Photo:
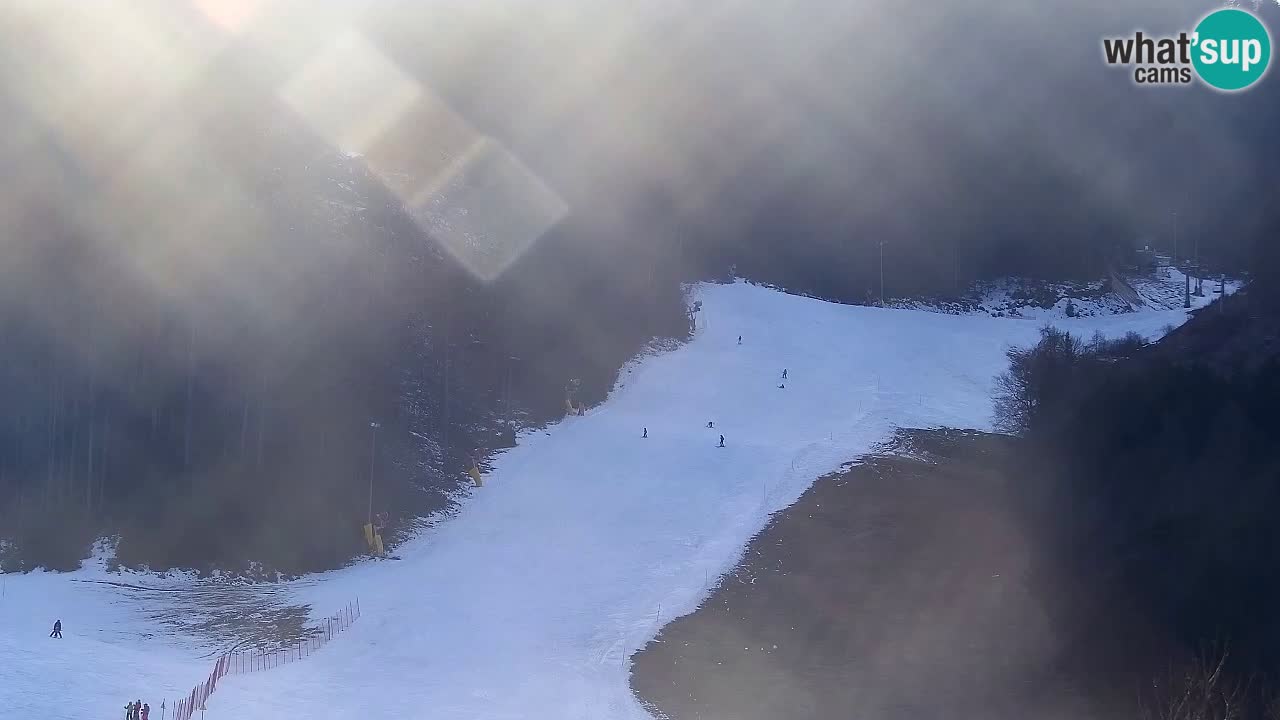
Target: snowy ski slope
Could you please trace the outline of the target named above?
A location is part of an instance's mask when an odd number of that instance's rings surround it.
[[[835,305],[740,283],[698,287],[704,305],[696,338],[684,346],[634,362],[605,404],[546,430],[523,434],[517,447],[494,460],[495,469],[457,514],[399,550],[403,561],[365,562],[291,583],[287,591],[322,617],[358,595],[363,619],[310,659],[267,672],[225,679],[207,707],[209,720],[376,718],[601,720],[650,717],[628,690],[629,657],[674,616],[691,612],[771,513],[795,501],[815,478],[866,452],[901,426],[989,427],[992,378],[1004,368],[1005,347],[1033,343],[1041,321]],[[0,705],[14,717],[116,718],[127,700],[142,696],[158,712],[160,698],[180,696],[212,668],[208,645],[152,634],[147,597],[84,581],[105,576],[99,567],[72,574],[8,576],[0,602]],[[1186,319],[1183,310],[1145,312],[1053,321],[1088,338],[1097,330],[1114,337],[1132,329],[1150,337]],[[144,576],[126,582],[192,588],[192,580],[164,581]],[[64,620],[65,640],[45,638],[55,616]]]

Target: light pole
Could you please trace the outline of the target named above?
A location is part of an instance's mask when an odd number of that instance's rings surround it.
[[[1203,297],[1202,281],[1203,275],[1199,263],[1199,257],[1198,250],[1200,233],[1197,233],[1194,240],[1193,263],[1195,269],[1197,282],[1196,283],[1195,294],[1199,297]]]
[[[885,242],[883,239],[878,242],[879,246],[880,274],[880,306],[884,307],[885,302],[884,285],[884,248]]]
[[[512,430],[511,408],[512,382],[512,362],[521,359],[514,356],[507,356],[507,367],[504,397],[504,413],[506,416],[506,423],[508,431]]]
[[[373,484],[376,453],[376,430],[381,427],[379,422],[370,421],[371,435],[371,453],[369,479],[368,506],[368,524],[372,526],[372,512]]]
[[[953,244],[953,291],[959,296],[958,289],[959,289],[958,282],[959,249],[959,240],[958,236]]]

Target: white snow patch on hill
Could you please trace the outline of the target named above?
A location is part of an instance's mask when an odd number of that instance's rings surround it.
[[[1103,281],[1081,284],[1052,283],[1011,278],[979,283],[973,287],[973,297],[962,302],[946,301],[933,303],[916,300],[891,303],[892,307],[955,314],[1032,319],[1044,322],[1063,319],[1093,317],[1126,313],[1144,309],[1132,305],[1115,292],[1108,289]],[[1161,268],[1158,272],[1132,275],[1125,278],[1148,309],[1161,310],[1183,309],[1185,275],[1175,268]],[[1203,284],[1203,295],[1191,297],[1192,310],[1203,307],[1217,298],[1218,281],[1206,279]],[[1238,280],[1226,280],[1226,294],[1234,293],[1242,286]]]
[[[368,718],[544,718],[550,720],[648,718],[628,687],[629,658],[672,617],[693,611],[772,513],[792,503],[817,477],[866,452],[899,427],[990,427],[992,378],[1005,368],[1005,347],[1033,343],[1042,321],[836,305],[740,283],[698,287],[704,305],[696,338],[673,351],[643,358],[630,366],[607,402],[586,414],[522,436],[518,446],[496,459],[486,484],[453,516],[398,550],[404,561],[368,562],[290,583],[284,590],[322,618],[358,595],[363,618],[309,659],[260,674],[225,678],[208,706],[208,720]],[[64,575],[8,576],[0,603],[0,703],[13,717],[102,718],[118,716],[125,701],[140,696],[154,707],[203,680],[212,665],[201,642],[185,646],[153,632],[143,598],[81,580],[100,578],[100,568]],[[1145,311],[1054,322],[1087,338],[1097,330],[1114,337],[1132,330],[1151,338],[1186,319],[1183,311]],[[64,620],[65,640],[44,637],[55,617]]]

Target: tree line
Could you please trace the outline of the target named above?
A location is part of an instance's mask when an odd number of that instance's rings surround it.
[[[1099,632],[1150,644],[1153,633],[1162,646],[1125,649],[1153,664],[1134,673],[1152,717],[1270,717],[1279,664],[1274,607],[1280,596],[1280,576],[1272,566],[1280,541],[1274,520],[1280,501],[1274,403],[1280,395],[1280,362],[1271,341],[1277,330],[1275,296],[1266,282],[1255,282],[1243,294],[1217,301],[1159,343],[1146,346],[1140,338],[1091,342],[1048,328],[1034,348],[1010,350],[1010,369],[998,379],[995,408],[998,424],[1025,436],[1017,458],[1021,490],[1033,511],[1026,527],[1044,538],[1057,567],[1068,568],[1102,603],[1090,624],[1112,622],[1106,606],[1131,607],[1153,628],[1145,637],[1126,626]],[[1167,676],[1157,661],[1179,669]]]

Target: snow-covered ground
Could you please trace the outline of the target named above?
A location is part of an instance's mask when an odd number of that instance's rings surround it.
[[[918,300],[893,302],[892,307],[956,314],[983,315],[1053,321],[1074,317],[1091,317],[1112,315],[1144,309],[1128,302],[1115,292],[1107,291],[1102,281],[1085,284],[1046,283],[1011,278],[978,283],[973,289],[973,297],[963,302],[932,303]],[[1162,268],[1156,273],[1131,275],[1126,277],[1145,309],[1168,310],[1181,309],[1184,303],[1185,275],[1176,268]],[[1218,281],[1206,279],[1203,284],[1203,296],[1191,296],[1192,309],[1196,309],[1211,303],[1217,296]],[[1226,292],[1231,295],[1241,287],[1239,280],[1226,280]]]
[[[494,460],[494,471],[457,514],[399,549],[402,561],[367,562],[289,583],[283,590],[322,618],[358,595],[363,617],[354,627],[307,660],[262,673],[225,678],[207,707],[209,720],[361,718],[529,718],[553,720],[649,717],[628,688],[629,657],[673,617],[692,611],[772,513],[794,502],[815,478],[868,451],[900,426],[990,427],[992,377],[1004,369],[1006,346],[1032,343],[1043,321],[837,305],[739,283],[699,286],[699,330],[691,343],[634,362],[607,401],[587,414],[520,437],[519,445]],[[140,696],[158,711],[160,698],[184,694],[211,670],[210,644],[154,632],[154,604],[175,602],[167,593],[140,593],[97,583],[106,573],[97,567],[76,573],[6,576],[0,600],[0,705],[9,717],[116,718],[127,700]],[[1150,338],[1186,319],[1183,310],[1149,310],[1053,321],[1086,337],[1137,331]],[[197,581],[134,579],[128,582],[201,590]],[[64,620],[64,640],[46,638],[55,617]]]

